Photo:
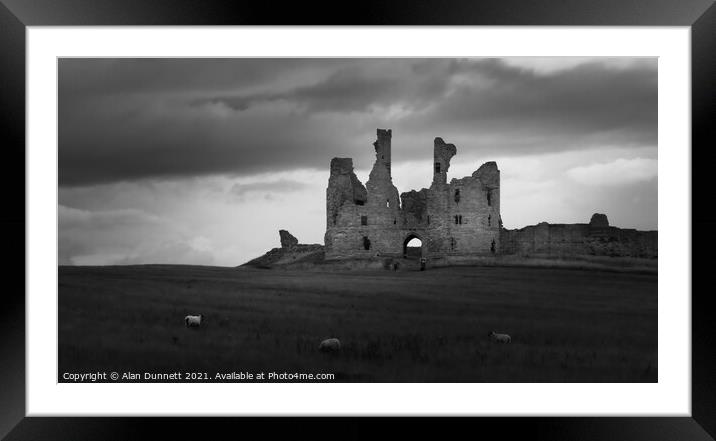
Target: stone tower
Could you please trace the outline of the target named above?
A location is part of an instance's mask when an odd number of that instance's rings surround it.
[[[500,249],[499,170],[494,162],[485,163],[470,176],[446,182],[451,159],[457,154],[457,148],[438,137],[434,139],[433,179],[430,188],[399,194],[392,180],[391,169],[391,153],[392,131],[388,129],[377,129],[376,140],[373,144],[375,160],[365,187],[355,176],[351,158],[334,158],[331,162],[331,173],[327,190],[327,225],[325,241],[327,259],[361,258],[404,258],[409,240],[417,238],[422,243],[421,255],[432,260],[439,259],[457,261],[475,256],[488,256],[498,254]]]
[[[434,141],[434,159],[433,182],[432,188],[443,186],[447,184],[447,174],[450,164],[451,158],[456,155],[457,149],[453,144],[446,144],[441,137],[437,137]]]

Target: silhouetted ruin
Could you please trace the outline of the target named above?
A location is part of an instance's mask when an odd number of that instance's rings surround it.
[[[446,181],[451,159],[457,154],[457,148],[438,137],[434,141],[433,179],[430,187],[399,194],[391,178],[391,130],[378,129],[374,145],[376,158],[365,187],[355,175],[352,158],[334,158],[331,162],[326,199],[327,213],[327,227],[325,235],[325,256],[327,260],[366,258],[400,258],[409,256],[408,243],[417,238],[421,243],[419,257],[450,264],[488,256],[512,255],[561,257],[594,256],[657,258],[657,231],[640,231],[609,226],[606,214],[595,213],[589,224],[541,224],[513,230],[503,229],[500,208],[500,172],[495,162],[486,162],[470,176]]]
[[[499,171],[495,162],[486,162],[470,176],[446,182],[451,158],[457,153],[456,147],[440,138],[434,140],[433,180],[430,188],[399,194],[391,178],[391,130],[377,129],[377,139],[374,144],[376,159],[365,187],[354,174],[352,158],[334,158],[331,162],[331,171],[327,192],[327,230],[325,234],[326,259],[384,257],[402,257],[408,254],[408,243],[416,237],[421,243],[421,256],[430,259],[448,256],[460,256],[491,255],[500,250],[500,188]]]

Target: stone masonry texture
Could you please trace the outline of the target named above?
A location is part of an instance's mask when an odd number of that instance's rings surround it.
[[[429,189],[414,190],[400,194],[392,182],[391,171],[391,130],[378,129],[374,145],[376,157],[365,188],[355,175],[351,158],[334,158],[331,162],[331,171],[327,192],[327,227],[325,235],[326,259],[373,258],[400,258],[405,256],[407,243],[414,238],[420,239],[422,257],[434,259],[450,256],[488,256],[500,253],[500,216],[499,171],[495,162],[485,163],[470,176],[446,182],[451,159],[458,153],[456,147],[440,138],[434,140],[433,180]]]
[[[391,178],[391,152],[392,130],[378,129],[374,144],[375,160],[365,187],[355,175],[351,158],[335,158],[331,161],[326,200],[327,226],[325,236],[325,259],[330,260],[363,258],[390,259],[406,257],[408,242],[415,238],[421,241],[420,255],[428,260],[463,261],[472,257],[482,258],[507,254],[567,257],[585,255],[657,258],[657,231],[640,231],[609,226],[606,214],[595,213],[588,224],[541,224],[514,230],[503,229],[500,208],[500,172],[495,162],[486,162],[469,176],[447,182],[447,174],[452,159],[457,153],[457,147],[438,137],[434,139],[433,179],[430,188],[399,193]],[[284,247],[284,234],[280,240]]]

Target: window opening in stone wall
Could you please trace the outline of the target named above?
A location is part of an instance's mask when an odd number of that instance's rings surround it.
[[[394,225],[397,224],[397,220],[395,218],[393,223]]]
[[[455,191],[454,198],[455,202],[458,203],[459,203],[460,199],[460,189],[456,189]]]
[[[390,202],[388,199],[386,202],[386,208],[390,208]]]
[[[456,241],[452,236],[450,239],[450,244],[451,250],[455,250],[456,245]]]
[[[371,243],[368,237],[367,236],[363,236],[363,246],[365,250],[370,250],[370,247]]]
[[[488,226],[491,226],[491,215],[488,215]]]
[[[490,250],[493,255],[496,251],[495,245],[495,240],[493,239],[491,243],[491,245]]]
[[[462,215],[460,215],[458,216],[459,224],[463,224],[463,220]]]
[[[428,214],[427,219],[427,224],[430,224],[430,217]]]
[[[356,200],[354,201],[355,205],[362,206],[364,205],[364,201],[360,200]]]
[[[366,216],[361,216],[361,225],[365,226],[368,225],[368,217]]]
[[[436,162],[435,165],[435,173],[440,173],[440,168],[441,170],[440,163]]]
[[[455,224],[457,225],[458,223],[458,217],[456,214],[454,217]]]
[[[487,202],[488,206],[491,206],[491,190],[488,190],[486,195],[487,199]]]

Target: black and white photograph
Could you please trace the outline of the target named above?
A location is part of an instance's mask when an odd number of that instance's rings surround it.
[[[658,383],[658,57],[537,57],[475,58],[58,58],[58,72],[58,379],[60,383],[95,382],[610,383]]]
[[[534,3],[522,0],[431,2],[364,2],[349,10],[316,4],[176,0],[145,2],[106,0],[0,0],[0,124],[3,128],[5,246],[0,376],[0,439],[122,440],[149,437],[196,439],[248,433],[341,438],[443,436],[451,430],[502,439],[710,441],[716,434],[714,324],[709,300],[716,224],[708,204],[713,147],[716,7],[713,0]]]

